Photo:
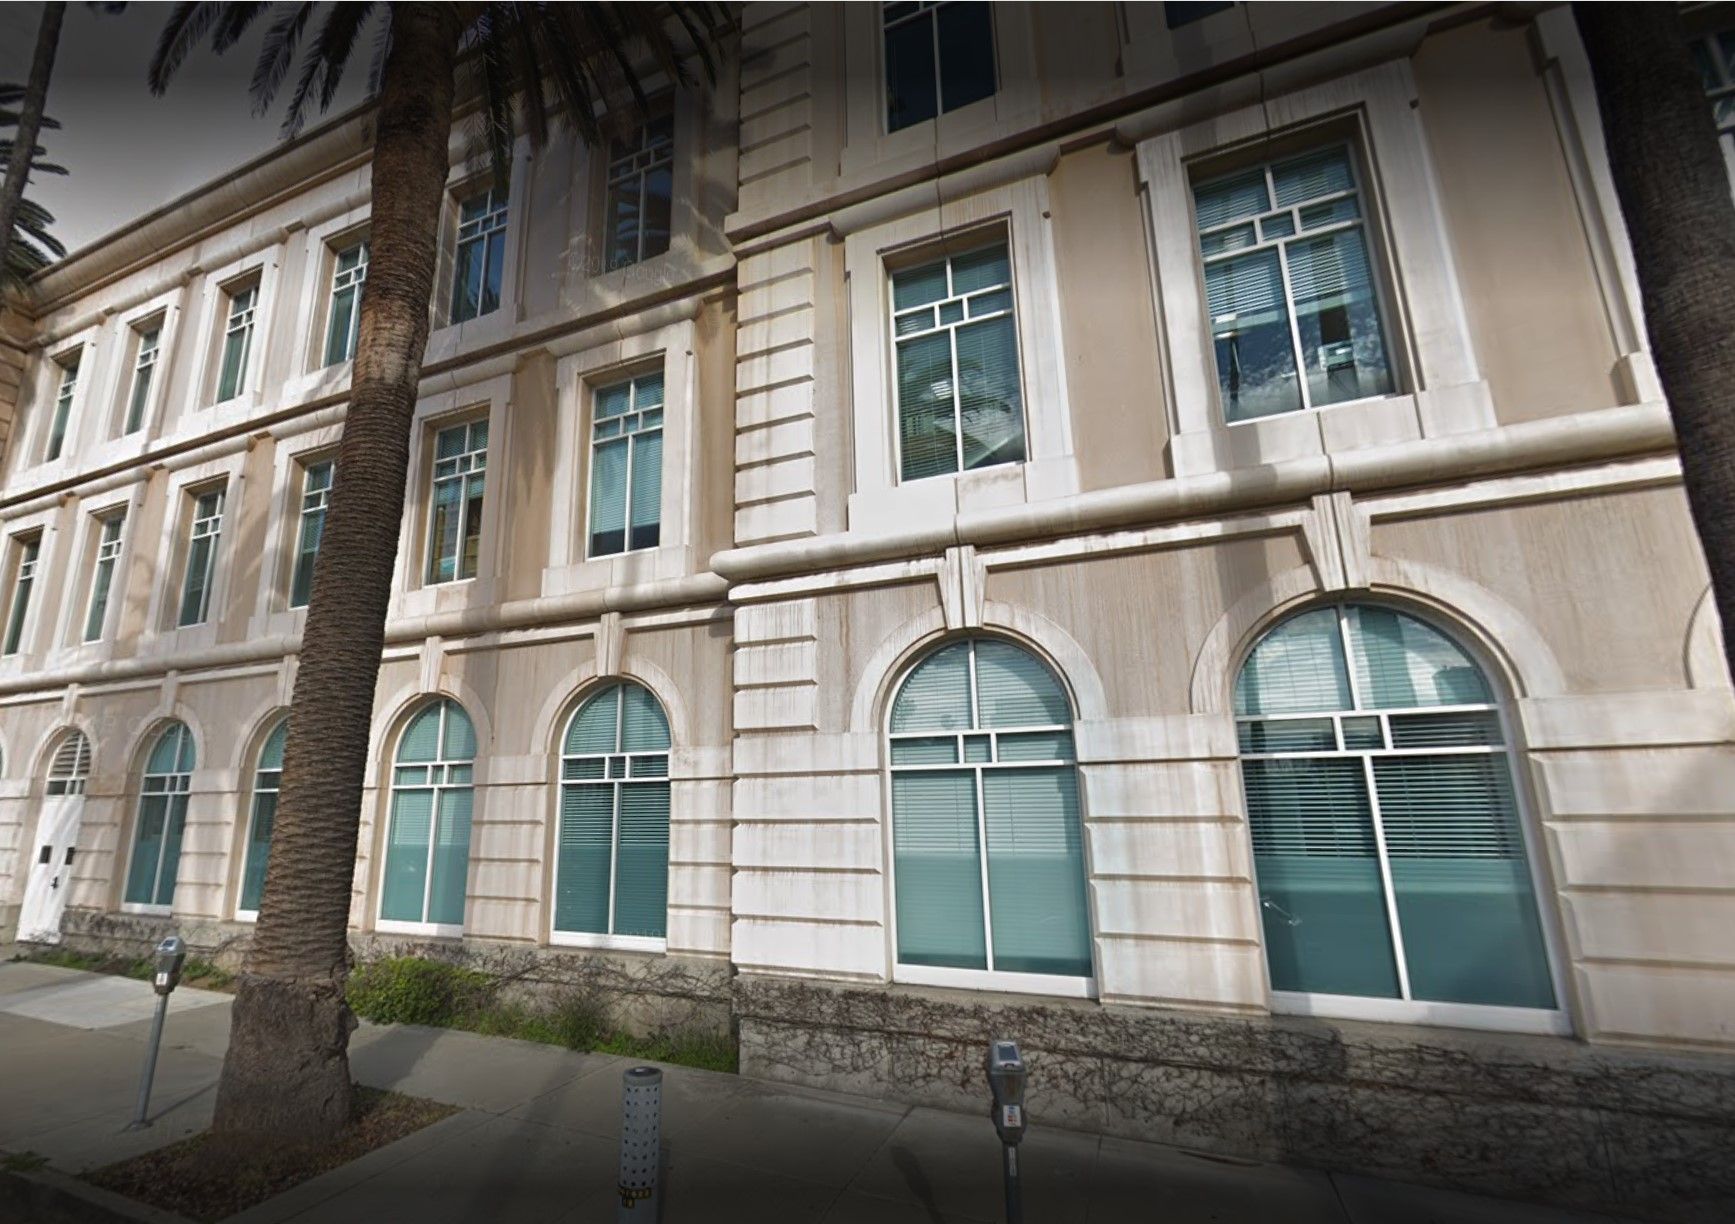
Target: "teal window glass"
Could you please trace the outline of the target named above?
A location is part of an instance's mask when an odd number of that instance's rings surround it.
[[[499,307],[505,255],[505,242],[508,213],[507,188],[493,186],[460,201],[454,269],[451,322],[458,323],[491,313]]]
[[[296,551],[289,604],[292,608],[306,606],[310,600],[314,570],[323,534],[323,528],[334,480],[335,464],[333,460],[320,460],[306,464],[303,471],[303,489],[296,541]]]
[[[358,338],[362,295],[365,285],[370,248],[364,239],[336,252],[333,267],[324,364],[330,366],[354,357]]]
[[[596,390],[593,402],[589,540],[591,557],[655,547],[659,544],[662,485],[662,432],[664,408],[664,380],[660,371]]]
[[[245,912],[257,912],[262,895],[280,784],[288,725],[288,719],[281,718],[267,738],[260,752],[255,774],[238,909]]]
[[[121,552],[125,515],[123,510],[101,518],[89,600],[84,628],[84,642],[99,641],[104,633],[113,579]]]
[[[1195,213],[1222,408],[1227,421],[1234,422],[1391,393],[1395,385],[1369,247],[1355,160],[1349,147],[1338,144],[1199,183],[1194,188]]]
[[[926,656],[901,684],[889,717],[897,957],[903,965],[1090,977],[1092,961],[1085,883],[1082,821],[1071,733],[1072,711],[1062,685],[1045,663],[1016,645],[979,637],[946,644]]]
[[[887,131],[893,132],[994,95],[997,83],[991,4],[952,0],[882,4],[884,62],[886,75]]]
[[[895,387],[901,477],[904,481],[1025,460],[1026,454],[1020,366],[1009,248],[1002,242],[892,273],[891,317],[896,368]]]
[[[1547,1009],[1557,1004],[1499,708],[1481,668],[1450,637],[1418,618],[1384,606],[1346,605],[1313,609],[1285,619],[1257,643],[1236,680],[1235,695],[1243,778],[1272,987],[1277,991]]]
[[[154,742],[141,777],[140,796],[133,845],[123,897],[130,904],[168,907],[172,904],[186,816],[191,773],[195,766],[195,751],[191,733],[183,723],[171,721]]]
[[[219,404],[235,398],[244,391],[260,286],[255,283],[230,290],[227,297],[228,308],[223,341],[216,400]]]
[[[80,355],[76,353],[59,363],[60,375],[59,384],[44,457],[45,461],[53,461],[61,456],[70,422],[71,412],[76,393],[80,364]]]
[[[4,639],[0,646],[0,654],[9,655],[17,653],[20,648],[40,555],[41,539],[40,534],[16,539],[13,544],[14,559],[5,622]]]
[[[591,695],[570,718],[563,741],[553,929],[557,932],[602,936],[659,939],[666,937],[670,799],[669,764],[670,738],[666,717],[654,696],[636,683],[616,682]]]
[[[435,436],[428,560],[426,581],[431,584],[474,578],[477,572],[487,465],[488,420],[482,419],[439,430]]]
[[[177,624],[183,627],[203,623],[209,614],[211,591],[215,574],[226,490],[217,487],[194,495],[181,603]]]
[[[605,266],[608,271],[664,253],[669,247],[671,231],[673,160],[673,118],[665,115],[641,126],[624,140],[610,140],[605,190],[603,235],[607,245]]]
[[[135,365],[122,434],[130,434],[142,427],[149,401],[159,354],[161,323],[157,322],[139,328],[136,333]]]
[[[461,706],[446,698],[423,707],[401,734],[393,772],[390,812],[382,877],[380,918],[386,921],[461,926],[464,920],[473,795],[473,762],[478,748],[473,726]]]

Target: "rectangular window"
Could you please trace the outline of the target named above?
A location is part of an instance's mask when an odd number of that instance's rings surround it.
[[[1714,118],[1726,155],[1735,151],[1735,31],[1706,34],[1693,38],[1690,47],[1708,97],[1712,103]]]
[[[121,539],[126,515],[122,511],[99,519],[100,529],[92,576],[90,596],[84,630],[83,641],[90,642],[100,640],[104,633],[107,610],[114,575],[121,549]]]
[[[149,400],[160,343],[161,324],[152,324],[137,333],[135,363],[123,433],[130,434],[142,427]]]
[[[667,251],[671,229],[673,117],[665,116],[641,127],[626,141],[611,141],[605,193],[604,230],[608,244],[606,269],[613,270]]]
[[[660,521],[664,381],[661,372],[597,390],[594,397],[592,436],[590,516],[590,556],[595,557],[654,547],[659,543]]]
[[[989,3],[922,2],[888,3],[882,6],[888,132],[894,132],[993,95],[997,89],[992,15]]]
[[[240,396],[244,388],[259,291],[257,283],[229,291],[227,296],[228,308],[216,401],[222,403]]]
[[[426,582],[433,584],[471,578],[476,576],[485,484],[488,422],[484,419],[440,430],[435,439],[431,519]]]
[[[223,488],[216,488],[196,495],[190,529],[188,553],[178,625],[184,627],[203,623],[208,615],[211,588],[215,570],[225,496]]]
[[[906,481],[1026,459],[1017,333],[1008,247],[1001,242],[892,273],[892,325],[896,356],[896,405],[902,478]]]
[[[359,330],[361,296],[365,285],[370,247],[365,239],[337,252],[334,265],[324,364],[328,366],[348,360],[354,356]]]
[[[308,464],[304,471],[303,491],[297,536],[296,555],[289,606],[293,608],[306,606],[310,600],[314,567],[322,539],[324,522],[334,478],[334,461],[325,460]]]
[[[465,198],[460,204],[458,238],[450,322],[458,323],[487,314],[498,308],[505,255],[504,247],[508,205],[506,187],[493,187]]]
[[[15,539],[13,551],[16,558],[6,616],[4,641],[0,654],[11,655],[19,651],[40,552],[41,536]]]
[[[53,461],[61,456],[70,420],[71,410],[76,391],[80,361],[76,355],[61,364],[60,382],[45,455],[45,461]]]
[[[1351,150],[1341,145],[1275,161],[1194,186],[1196,221],[1221,399],[1225,420],[1234,422],[1392,393],[1394,385],[1366,232],[1366,212]]]

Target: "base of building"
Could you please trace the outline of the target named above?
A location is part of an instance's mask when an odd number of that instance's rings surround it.
[[[983,1058],[990,1039],[1017,1039],[1031,1069],[1028,1104],[1032,1124],[1082,1129],[1228,1154],[1429,1182],[1493,1195],[1544,1200],[1680,1221],[1729,1220],[1735,1211],[1735,1059],[1589,1046],[1575,1040],[1289,1017],[1235,1017],[910,987],[833,984],[741,975],[733,987],[742,1074],[965,1111],[987,1110]]]

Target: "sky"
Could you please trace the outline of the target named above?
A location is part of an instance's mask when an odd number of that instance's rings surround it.
[[[26,193],[57,218],[52,231],[72,252],[126,225],[129,221],[263,153],[279,142],[281,103],[265,118],[254,117],[248,90],[254,59],[272,17],[260,17],[246,39],[220,57],[204,46],[189,55],[164,98],[153,98],[145,82],[148,62],[171,5],[134,2],[120,14],[104,14],[83,3],[69,3],[48,97],[47,113],[61,122],[60,130],[42,134],[50,160],[66,166],[69,176],[34,176]],[[0,3],[0,80],[22,85],[28,77],[42,5],[32,3]],[[333,114],[362,101],[373,44],[365,34],[348,69]]]

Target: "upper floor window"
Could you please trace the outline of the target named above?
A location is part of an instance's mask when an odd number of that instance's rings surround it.
[[[190,775],[195,766],[195,749],[191,732],[179,721],[170,723],[154,744],[142,776],[133,848],[123,898],[129,904],[168,909],[174,896],[190,789]]]
[[[41,548],[41,534],[15,538],[12,549],[13,557],[3,643],[0,647],[0,655],[16,654],[20,648]]]
[[[1366,212],[1351,149],[1339,144],[1195,184],[1194,205],[1221,403],[1226,421],[1234,422],[1392,393],[1394,379],[1366,230]]]
[[[658,546],[662,485],[662,442],[664,379],[659,372],[597,390],[594,397],[590,486],[590,555],[595,557]]]
[[[207,619],[212,586],[215,575],[225,498],[225,489],[218,487],[199,492],[194,497],[189,528],[187,557],[178,622],[181,627],[201,624]]]
[[[892,273],[891,326],[895,341],[896,407],[902,480],[910,480],[1026,459],[1024,420],[1011,262],[1004,241]]]
[[[121,550],[125,516],[124,509],[97,519],[100,526],[93,564],[89,599],[82,640],[89,642],[100,640],[104,634],[113,578]]]
[[[918,1],[882,5],[887,130],[893,132],[994,95],[996,88],[996,64],[991,6],[987,3]]]
[[[368,267],[369,242],[362,240],[337,252],[333,267],[325,355],[325,365],[337,364],[353,357],[359,333],[360,305]]]
[[[158,358],[162,323],[158,321],[143,326],[135,330],[134,365],[122,432],[129,435],[142,427],[149,400]]]
[[[240,396],[245,386],[259,292],[258,281],[226,290],[227,309],[215,402],[222,403]]]
[[[477,741],[470,719],[456,702],[442,698],[426,706],[406,727],[399,742],[392,778],[391,805],[381,881],[380,919],[384,922],[461,927],[464,917],[473,795],[472,784]]]
[[[472,578],[477,572],[487,460],[488,423],[485,418],[438,430],[435,441],[427,570],[428,584]]]
[[[61,456],[70,422],[71,412],[77,387],[80,365],[80,354],[76,354],[60,363],[60,380],[45,453],[45,461],[53,461]]]
[[[1059,681],[1041,660],[1012,643],[983,638],[951,643],[931,653],[908,674],[893,703],[889,723],[896,953],[901,979],[921,980],[922,970],[970,970],[1089,979],[1093,972],[1082,829],[1070,703]],[[928,973],[930,984],[943,984],[943,977]]]
[[[640,127],[626,141],[611,141],[605,192],[604,233],[608,244],[605,268],[612,270],[666,252],[670,242],[673,164],[673,119],[665,115]]]
[[[310,600],[314,568],[323,535],[323,526],[334,478],[335,464],[333,460],[321,460],[305,465],[303,477],[303,488],[298,526],[294,567],[289,604],[291,608],[306,606]]]
[[[458,323],[487,314],[498,308],[505,257],[505,236],[508,212],[507,188],[501,186],[486,188],[460,201],[451,316],[451,322]]]
[[[1499,706],[1480,668],[1460,647],[1432,626],[1389,608],[1352,604],[1314,609],[1285,619],[1258,642],[1236,680],[1235,697],[1242,771],[1272,989],[1281,994],[1554,1010],[1556,1000]]]

